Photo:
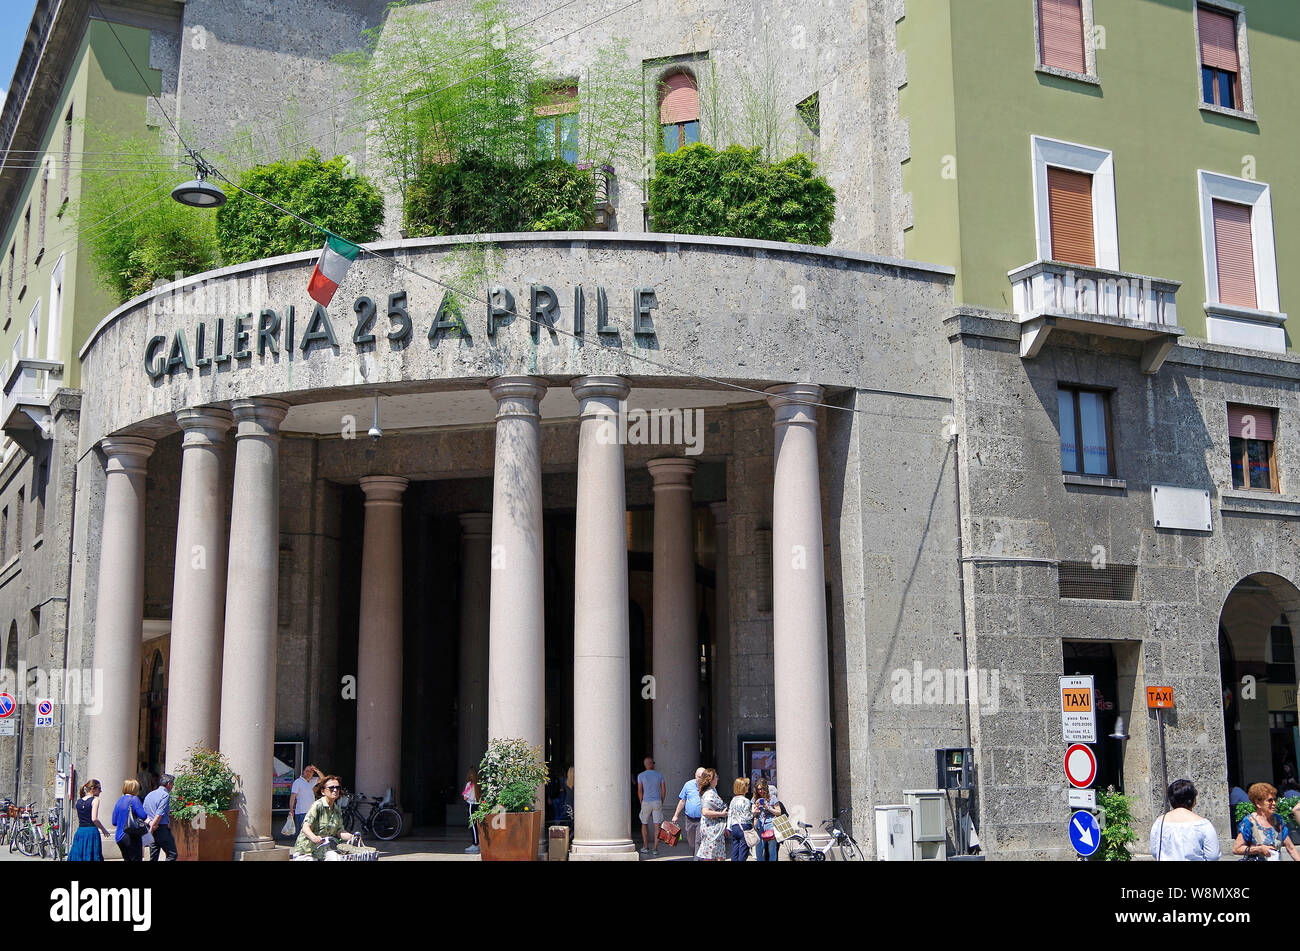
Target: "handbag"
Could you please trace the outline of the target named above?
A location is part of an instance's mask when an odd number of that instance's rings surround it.
[[[657,839],[666,843],[671,846],[675,846],[680,842],[682,833],[679,826],[670,820],[665,820],[661,824],[657,834]]]
[[[789,815],[786,813],[773,817],[773,824],[775,832],[775,836],[778,841],[782,841],[795,835],[795,831]]]
[[[143,837],[146,831],[147,827],[145,820],[141,819],[132,807],[132,803],[128,803],[127,819],[125,829],[127,835],[134,839]]]
[[[285,822],[281,829],[281,834],[286,836],[295,835],[297,830],[293,815],[290,811],[286,816]]]
[[[752,850],[756,848],[760,839],[760,834],[752,827],[742,829],[743,834],[747,847]]]

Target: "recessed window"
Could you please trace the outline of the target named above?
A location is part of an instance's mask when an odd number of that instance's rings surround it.
[[[672,153],[683,146],[698,143],[700,139],[699,106],[698,86],[694,77],[688,73],[678,72],[668,76],[660,83],[660,123],[662,135],[662,151]]]
[[[1276,352],[1286,351],[1285,314],[1281,313],[1270,188],[1264,183],[1200,170],[1198,174],[1206,292],[1207,335],[1210,343]]]
[[[1243,74],[1239,44],[1240,34],[1244,34],[1244,28],[1239,31],[1238,12],[1205,4],[1197,4],[1197,30],[1201,67],[1202,100],[1205,104],[1238,111],[1245,111]]]
[[[1109,270],[1119,270],[1119,259],[1112,152],[1037,136],[1031,136],[1034,182],[1038,258]]]
[[[578,116],[579,106],[577,85],[554,87],[545,94],[543,104],[536,107],[537,156],[539,160],[560,159],[570,163],[578,162]]]
[[[1112,446],[1109,394],[1104,391],[1062,386],[1058,391],[1058,401],[1062,471],[1068,473],[1105,476],[1115,476],[1115,467]]]
[[[1083,74],[1087,72],[1083,0],[1037,0],[1038,14],[1040,64],[1045,66]]]
[[[1278,492],[1278,476],[1276,463],[1275,412],[1272,408],[1234,404],[1228,404],[1228,424],[1233,488]]]
[[[1047,168],[1050,228],[1053,260],[1091,267],[1096,265],[1092,195],[1093,183],[1091,174],[1054,167]]]
[[[1252,235],[1252,206],[1215,199],[1212,204],[1218,297],[1220,303],[1255,309],[1258,303],[1254,263],[1254,251]]]

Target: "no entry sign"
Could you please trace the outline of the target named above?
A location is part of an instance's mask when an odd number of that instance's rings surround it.
[[[1066,751],[1064,764],[1067,778],[1074,787],[1082,789],[1090,787],[1096,778],[1097,765],[1095,756],[1089,747],[1082,744],[1073,744]]]
[[[8,718],[13,714],[16,708],[16,704],[13,696],[7,693],[0,693],[0,719]]]

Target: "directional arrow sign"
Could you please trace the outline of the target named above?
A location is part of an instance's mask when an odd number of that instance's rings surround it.
[[[1068,747],[1064,762],[1066,776],[1070,783],[1077,788],[1089,788],[1097,776],[1097,764],[1095,756],[1088,746],[1076,743]]]
[[[1069,826],[1069,835],[1072,847],[1081,856],[1086,857],[1090,856],[1097,851],[1101,843],[1101,830],[1095,816],[1088,812],[1082,811],[1076,811],[1071,816]]]

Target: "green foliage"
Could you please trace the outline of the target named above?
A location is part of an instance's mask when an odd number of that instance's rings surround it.
[[[1289,829],[1293,842],[1300,838],[1300,825],[1293,814],[1293,810],[1300,802],[1300,797],[1291,797],[1280,800],[1276,803],[1276,815],[1285,822]],[[1234,824],[1232,832],[1234,837],[1242,821],[1256,810],[1253,803],[1248,801],[1236,804],[1233,808],[1233,816]]]
[[[200,747],[189,749],[189,758],[175,774],[175,781],[171,793],[171,817],[178,821],[192,820],[198,816],[216,814],[224,823],[226,819],[222,813],[230,808],[238,777],[220,752]]]
[[[306,158],[295,161],[280,161],[253,167],[240,176],[239,185],[357,244],[378,239],[384,213],[382,194],[364,177],[356,174],[342,155],[324,161],[313,149]],[[232,190],[228,201],[216,215],[216,231],[224,263],[231,264],[317,248],[324,242],[319,230],[240,191]]]
[[[807,157],[800,155],[773,164],[762,159],[758,148],[731,147],[719,152],[704,143],[657,155],[655,174],[650,183],[650,212],[657,232],[739,237],[825,246],[830,240],[835,208],[835,192]]]
[[[420,236],[499,232],[581,230],[591,227],[594,217],[595,184],[591,172],[554,159],[517,167],[472,155],[454,163],[425,165],[406,196],[405,225],[408,236]]]
[[[535,802],[535,790],[548,780],[547,766],[540,748],[529,746],[524,739],[494,739],[489,742],[487,751],[478,768],[481,799],[470,820],[471,824],[485,821],[494,812],[530,812]]]
[[[1102,847],[1099,854],[1102,861],[1131,861],[1131,854],[1126,846],[1139,840],[1132,827],[1131,798],[1118,792],[1111,786],[1105,791],[1097,791],[1097,803],[1104,811],[1105,820],[1102,832]]]
[[[121,139],[92,132],[87,135],[87,150],[114,151],[141,156],[139,168],[126,171],[86,170],[83,175],[79,204],[72,210],[83,241],[89,249],[92,264],[101,282],[122,302],[150,290],[157,282],[174,280],[176,273],[191,274],[212,268],[219,261],[213,212],[184,206],[170,198],[170,188],[193,177],[192,171],[163,162],[156,136]]]

